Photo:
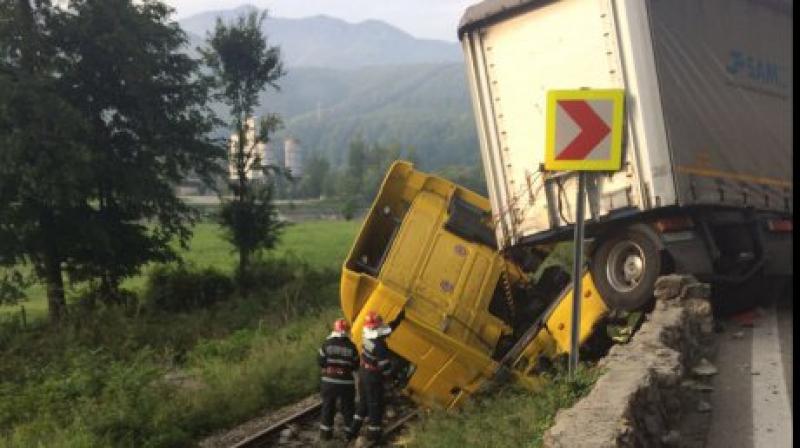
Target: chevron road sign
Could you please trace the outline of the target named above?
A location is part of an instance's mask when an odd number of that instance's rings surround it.
[[[621,169],[624,93],[623,89],[605,89],[603,90],[554,90],[547,93],[547,114],[545,162],[545,169],[555,171],[615,171]]]
[[[583,268],[583,257],[586,171],[616,171],[621,168],[622,150],[624,93],[623,89],[583,90],[559,90],[549,91],[547,97],[545,171],[576,171],[578,180],[575,206],[573,275],[572,306],[569,359],[569,376],[574,379],[579,360],[578,346],[579,338],[581,283]]]

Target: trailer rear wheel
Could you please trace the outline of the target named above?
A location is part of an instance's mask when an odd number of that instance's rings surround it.
[[[630,311],[640,309],[649,304],[653,297],[654,286],[662,268],[661,254],[656,243],[651,236],[641,231],[630,228],[610,236],[600,242],[591,259],[590,269],[596,286],[609,307],[616,310]]]

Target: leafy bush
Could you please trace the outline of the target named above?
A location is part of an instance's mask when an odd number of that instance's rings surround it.
[[[162,361],[160,350],[141,347],[124,360],[107,349],[82,347],[64,348],[61,357],[52,352],[46,359],[32,362],[40,365],[23,373],[24,381],[0,381],[0,447],[50,446],[55,439],[61,447],[171,447],[190,446],[201,436],[244,420],[263,410],[282,406],[314,392],[318,384],[315,352],[328,330],[328,323],[340,312],[335,307],[319,313],[307,315],[283,327],[264,326],[242,329],[225,338],[201,340],[186,356],[186,362],[180,367],[167,367]]]
[[[169,446],[187,438],[187,434],[174,424],[181,411],[175,402],[162,398],[176,393],[175,388],[159,382],[164,370],[154,362],[154,353],[146,349],[136,352],[130,360],[118,361],[103,350],[69,349],[67,355],[22,385],[0,384],[0,428],[10,428],[8,439],[0,439],[0,446],[48,446],[57,440],[59,446]]]
[[[11,320],[0,327],[0,447],[52,446],[55,440],[62,447],[189,447],[205,435],[314,392],[319,382],[314,353],[329,329],[328,325],[338,314],[338,277],[334,271],[317,271],[300,262],[291,260],[263,260],[264,281],[260,289],[244,299],[229,291],[227,300],[221,300],[204,307],[173,313],[151,306],[132,314],[122,307],[99,304],[93,311],[74,303],[60,329],[42,325],[23,329]],[[202,289],[203,271],[170,267],[155,275],[160,291]]]
[[[305,273],[313,271],[309,264],[290,255],[291,256],[278,258],[277,257],[261,258],[254,260],[250,266],[248,282],[255,290],[270,290],[278,288],[296,279],[305,275]]]
[[[216,428],[226,427],[246,419],[265,407],[273,408],[291,403],[316,391],[319,377],[314,354],[329,330],[329,322],[338,315],[339,309],[329,308],[323,312],[297,319],[290,324],[279,328],[264,327],[237,332],[232,343],[217,341],[206,341],[197,345],[189,354],[187,360],[187,370],[202,380],[203,390],[185,396],[190,401],[189,414],[184,419],[187,431],[196,434],[206,433]]]
[[[14,304],[27,298],[25,291],[32,283],[30,277],[25,275],[17,269],[0,264],[0,305],[5,303]],[[0,261],[2,261],[1,256]]]
[[[199,308],[204,308],[221,301],[228,299],[234,291],[233,283],[229,277],[214,268],[207,268],[200,270],[193,270],[183,265],[161,265],[155,267],[149,274],[144,295],[147,303],[155,309],[170,312],[183,312]]]
[[[572,242],[561,242],[556,245],[551,253],[547,257],[538,267],[533,277],[537,282],[543,273],[549,266],[559,266],[566,272],[571,273],[573,268],[573,248],[574,246]]]
[[[341,213],[345,220],[349,221],[353,219],[358,209],[358,203],[356,199],[352,198],[347,198],[341,208]]]

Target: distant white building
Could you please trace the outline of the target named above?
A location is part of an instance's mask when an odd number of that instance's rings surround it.
[[[276,166],[280,167],[281,164],[274,147],[273,147],[272,143],[269,142],[264,145],[263,143],[263,155],[264,153],[263,159],[264,165]]]
[[[259,180],[264,178],[264,174],[261,165],[265,164],[266,154],[266,146],[262,143],[256,143],[256,121],[254,117],[250,117],[245,124],[245,138],[244,155],[251,154],[246,165],[246,176],[252,180]],[[229,142],[229,176],[232,181],[238,179],[237,166],[237,156],[239,137],[237,133],[232,133]],[[256,163],[260,164],[257,167]]]
[[[300,143],[298,140],[292,137],[289,137],[284,140],[285,167],[291,172],[292,177],[301,177],[303,174],[303,170],[302,153]]]

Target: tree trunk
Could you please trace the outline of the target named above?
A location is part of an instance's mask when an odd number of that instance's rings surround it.
[[[101,283],[99,289],[100,295],[103,302],[108,305],[120,305],[122,304],[119,293],[119,282],[110,273],[106,272],[101,277]]]
[[[58,229],[53,211],[45,206],[39,218],[40,233],[42,242],[41,253],[41,259],[42,265],[39,274],[44,277],[48,302],[48,312],[51,324],[59,324],[66,311],[66,305],[60,252],[58,246]]]
[[[44,213],[39,221],[44,233],[45,244],[43,256],[43,268],[40,272],[44,277],[48,301],[48,311],[51,322],[56,324],[60,322],[66,310],[63,279],[61,267],[61,261],[57,254],[56,246],[53,241],[47,241],[53,236],[53,226],[52,213],[48,211]],[[39,36],[33,8],[30,0],[16,0],[16,18],[21,25],[22,34],[21,57],[20,65],[23,71],[32,77],[38,75],[37,64],[38,60],[37,51],[39,47]]]
[[[245,154],[246,122],[247,116],[245,113],[240,119],[239,127],[237,131],[239,138],[237,144],[237,165],[236,163],[237,174],[238,190],[234,192],[234,200],[240,204],[236,212],[235,225],[238,229],[234,232],[242,232],[243,225],[242,222],[242,210],[249,187],[247,176],[247,158]],[[249,266],[249,248],[244,245],[247,243],[240,243],[239,252],[239,283],[242,291],[246,296],[248,279],[247,275]]]
[[[66,311],[66,305],[62,272],[59,260],[52,253],[48,253],[45,257],[44,264],[44,270],[47,296],[48,300],[48,312],[51,323],[58,324],[62,319]]]
[[[248,274],[249,270],[249,251],[244,248],[240,248],[239,251],[239,286],[243,295],[247,296],[246,295],[249,288],[250,279]]]

